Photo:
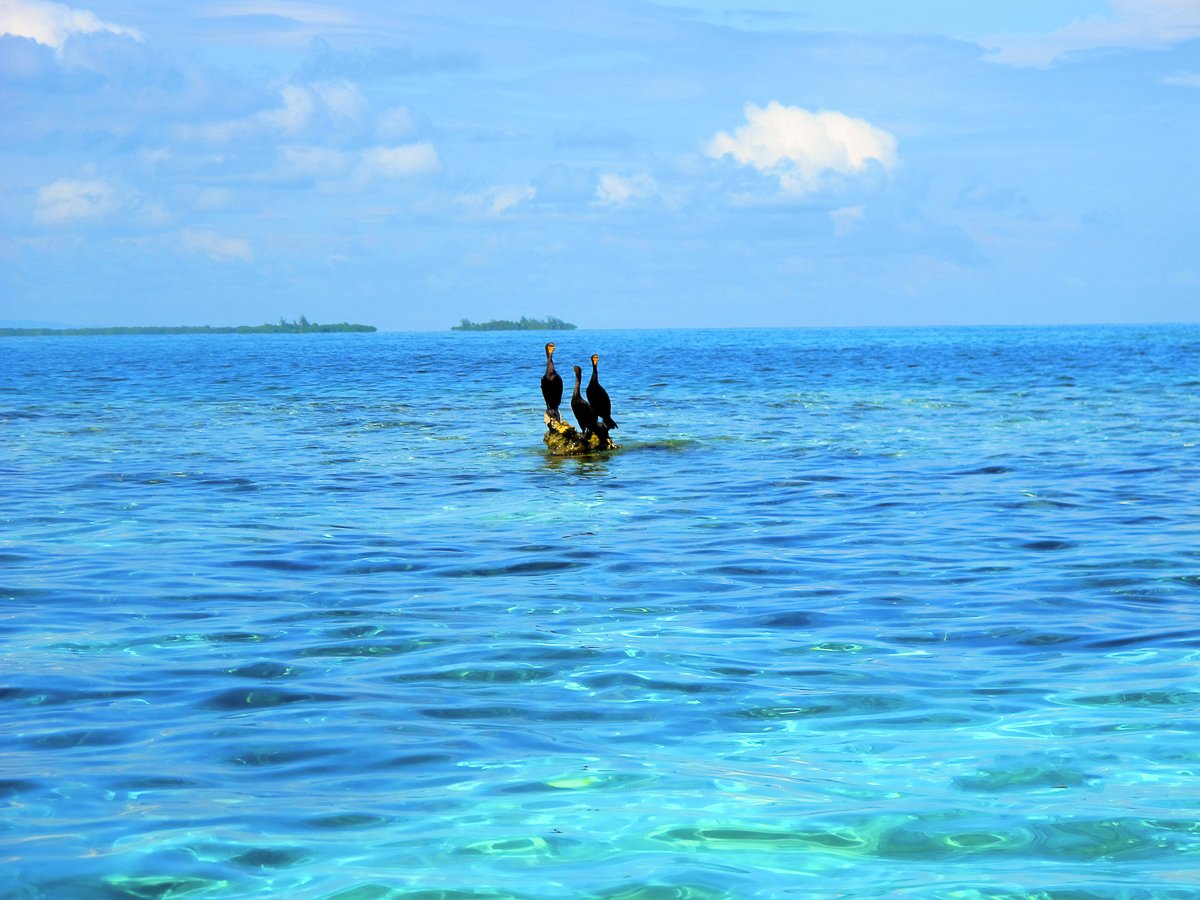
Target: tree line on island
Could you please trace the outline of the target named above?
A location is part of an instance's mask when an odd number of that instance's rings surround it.
[[[542,330],[574,330],[577,326],[553,316],[548,316],[544,319],[534,319],[522,316],[519,321],[507,320],[492,320],[481,323],[476,323],[466,318],[461,319],[460,324],[450,328],[455,331],[519,331]]]
[[[376,326],[344,323],[322,325],[308,320],[306,316],[302,315],[290,323],[281,317],[277,324],[226,326],[120,326],[85,328],[0,328],[0,336],[70,336],[93,335],[160,334],[276,334],[355,332],[376,332]]]

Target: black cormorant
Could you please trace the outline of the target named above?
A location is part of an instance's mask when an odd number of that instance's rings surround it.
[[[582,380],[582,370],[580,366],[574,366],[575,382],[571,403],[571,409],[580,427],[585,445],[593,432],[601,438],[601,448],[607,446],[607,429],[599,420],[592,408],[579,392]]]
[[[554,343],[550,342],[545,345],[546,359],[546,370],[541,380],[541,389],[546,405],[546,413],[552,420],[561,421],[559,410],[563,392],[563,383],[560,375],[556,372],[553,361]]]
[[[615,429],[619,426],[611,417],[611,403],[608,393],[599,382],[597,370],[598,355],[593,354],[591,358],[592,364],[592,375],[586,389],[586,398],[597,417],[602,420],[606,429]]]

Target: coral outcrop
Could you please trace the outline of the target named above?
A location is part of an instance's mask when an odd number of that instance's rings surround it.
[[[607,435],[591,434],[586,442],[575,427],[562,420],[554,420],[545,412],[544,419],[547,429],[543,440],[551,454],[555,456],[581,456],[620,448]]]

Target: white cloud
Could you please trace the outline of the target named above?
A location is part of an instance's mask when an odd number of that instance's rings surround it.
[[[325,27],[354,25],[356,21],[353,16],[333,4],[323,4],[311,2],[292,2],[292,0],[266,0],[266,2],[249,2],[249,0],[237,0],[233,2],[212,4],[200,12],[201,15],[216,17],[253,16],[273,16],[291,20],[302,24]]]
[[[194,128],[185,129],[184,137],[198,136],[213,143],[222,143],[236,138],[266,133],[280,133],[292,137],[299,136],[321,121],[338,129],[356,124],[364,118],[368,110],[368,103],[358,86],[349,81],[315,83],[307,85],[287,84],[280,89],[280,105],[244,118],[211,123]]]
[[[892,134],[865,121],[834,111],[812,112],[773,101],[763,108],[749,102],[744,109],[747,122],[730,133],[721,130],[712,138],[706,149],[708,156],[718,159],[731,155],[737,162],[778,178],[783,189],[792,194],[810,193],[820,189],[829,173],[848,175],[864,172],[873,161],[888,170],[898,164],[897,140]]]
[[[186,249],[191,252],[205,254],[215,261],[224,262],[239,260],[245,262],[252,262],[253,256],[249,243],[245,239],[223,236],[213,231],[203,230],[190,230],[183,233],[183,242]]]
[[[350,154],[334,149],[310,146],[285,146],[280,152],[284,173],[289,177],[311,178],[323,180],[345,176],[352,163],[352,158]]]
[[[215,211],[225,209],[231,204],[233,196],[230,190],[226,188],[212,187],[202,190],[196,199],[195,204],[198,209],[209,211]]]
[[[1070,53],[1107,48],[1162,49],[1200,36],[1200,2],[1196,0],[1110,0],[1111,14],[1075,20],[1065,26],[1047,34],[1004,36],[994,38],[990,42],[995,48],[988,58],[993,61],[1018,66],[1046,67]]]
[[[845,236],[853,232],[865,218],[865,209],[861,206],[853,206],[833,210],[829,214],[834,226],[835,235],[839,237]]]
[[[497,186],[480,192],[460,196],[459,201],[466,205],[474,214],[490,218],[498,217],[524,202],[532,200],[536,195],[536,188],[528,186]]]
[[[644,174],[625,177],[611,173],[600,175],[595,194],[596,199],[600,204],[622,206],[633,201],[653,197],[659,193],[658,184],[652,177]]]
[[[112,215],[119,209],[120,203],[117,191],[107,182],[100,180],[83,180],[61,179],[39,189],[34,217],[42,224],[59,225],[74,221],[101,219]]]
[[[369,103],[358,86],[351,82],[344,81],[314,83],[311,87],[335,125],[342,126],[356,124],[364,119],[369,109]]]
[[[283,103],[281,107],[261,113],[251,119],[251,123],[260,124],[269,129],[282,131],[288,134],[297,134],[311,122],[316,108],[316,102],[312,93],[304,88],[296,85],[285,85],[281,92]]]
[[[1181,72],[1163,79],[1164,83],[1169,85],[1187,87],[1195,87],[1200,88],[1200,72]]]
[[[417,123],[411,111],[404,107],[392,107],[381,112],[378,116],[376,122],[377,135],[384,140],[393,140],[409,136],[417,130]]]
[[[435,148],[431,142],[425,141],[416,143],[396,146],[379,146],[366,149],[362,153],[356,174],[360,180],[373,180],[383,178],[401,178],[438,171],[440,164]]]
[[[147,147],[142,149],[138,152],[138,156],[147,164],[154,165],[170,161],[173,157],[171,150],[164,147]]]
[[[143,36],[137,29],[122,26],[102,20],[92,12],[45,0],[0,0],[0,33],[28,38],[58,51],[62,50],[66,42],[72,35],[105,32],[129,37],[139,41],[145,40]]]

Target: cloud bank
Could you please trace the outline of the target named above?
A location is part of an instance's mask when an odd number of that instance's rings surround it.
[[[217,262],[230,262],[235,261],[252,262],[253,254],[249,243],[244,239],[225,236],[211,230],[189,230],[183,234],[184,248],[191,252],[202,254]]]
[[[35,219],[43,225],[62,225],[76,221],[104,219],[115,213],[119,206],[119,198],[114,188],[105,181],[96,179],[88,180],[61,179],[38,189]]]
[[[132,38],[138,41],[145,40],[139,31],[102,20],[91,12],[44,0],[0,0],[0,33],[28,38],[61,52],[68,39],[76,34],[90,34],[105,32]]]
[[[659,193],[658,183],[650,175],[635,175],[627,178],[612,172],[600,175],[595,194],[597,202],[603,205],[622,206],[635,201],[653,197]]]
[[[994,51],[988,56],[990,60],[1015,66],[1046,67],[1072,53],[1111,48],[1161,49],[1200,37],[1200,3],[1195,0],[1111,0],[1111,16],[1078,19],[1063,27],[1047,34],[1006,36],[993,39]]]
[[[749,102],[744,108],[746,123],[731,133],[719,131],[706,146],[707,155],[718,160],[730,156],[740,164],[778,178],[783,191],[793,194],[806,194],[821,190],[830,174],[852,175],[864,172],[873,162],[889,170],[898,164],[898,141],[892,134],[865,121],[834,111],[813,112],[773,101],[763,108]]]

